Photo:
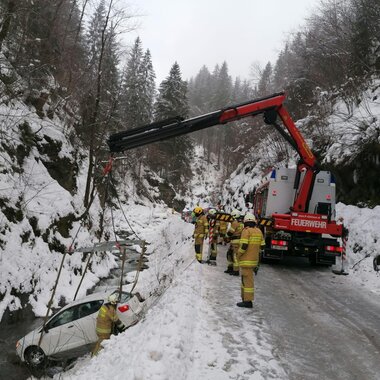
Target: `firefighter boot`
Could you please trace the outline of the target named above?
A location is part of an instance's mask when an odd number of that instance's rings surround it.
[[[236,304],[238,307],[251,308],[253,307],[253,305],[252,301],[244,301],[240,302]]]
[[[233,270],[228,274],[235,276],[239,276],[239,271],[235,271]]]
[[[231,274],[233,271],[232,267],[228,267],[227,270],[224,271],[224,273]]]
[[[216,257],[210,256],[208,260],[207,259],[207,264],[216,266]]]

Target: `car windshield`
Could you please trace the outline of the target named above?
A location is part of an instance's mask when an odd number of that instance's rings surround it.
[[[125,303],[131,298],[131,294],[128,292],[126,292],[122,291],[121,296],[118,302],[119,303]],[[115,290],[112,294],[115,294],[119,295],[119,290]]]

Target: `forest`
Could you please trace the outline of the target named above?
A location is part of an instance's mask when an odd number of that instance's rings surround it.
[[[1,0],[0,50],[3,55],[11,64],[14,70],[1,70],[0,77],[4,85],[5,99],[19,98],[35,108],[40,117],[49,117],[49,113],[62,112],[73,139],[86,149],[89,163],[83,204],[86,208],[91,204],[96,184],[96,167],[109,156],[106,142],[107,136],[111,133],[132,128],[174,116],[191,117],[283,90],[287,92],[287,106],[295,120],[307,119],[307,131],[314,141],[313,148],[322,160],[331,141],[326,126],[335,102],[342,99],[348,110],[361,102],[361,94],[379,77],[380,63],[380,3],[376,0],[323,0],[301,29],[290,36],[278,55],[276,62],[269,62],[263,67],[253,64],[250,78],[230,77],[227,61],[216,63],[212,69],[204,66],[190,78],[184,78],[174,56],[172,66],[166,78],[158,86],[155,79],[154,58],[138,36],[131,47],[123,44],[121,36],[138,28],[138,16],[113,0],[95,2],[72,0]],[[140,178],[142,165],[146,165],[154,171],[180,194],[189,191],[188,184],[193,175],[190,165],[195,145],[202,145],[207,160],[214,153],[225,180],[260,141],[269,137],[280,161],[289,155],[286,145],[280,136],[264,128],[259,120],[231,124],[222,129],[216,127],[168,142],[156,143],[139,151],[130,153],[123,167],[133,171],[136,179]],[[366,138],[355,141],[358,156],[368,150],[377,158],[379,150],[379,131],[377,127],[377,132]],[[351,125],[353,132],[362,135],[371,124],[371,120]],[[364,200],[354,194],[350,200],[357,202]],[[171,189],[163,198],[170,203]],[[342,166],[351,166],[353,158]],[[24,125],[24,135],[28,135],[27,126]],[[43,110],[48,101],[49,112]]]

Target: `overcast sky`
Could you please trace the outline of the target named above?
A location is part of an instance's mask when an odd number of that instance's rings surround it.
[[[230,75],[234,77],[249,78],[252,62],[258,62],[263,66],[269,61],[274,62],[287,36],[301,25],[314,7],[318,4],[320,0],[196,0],[121,0],[138,9],[144,15],[140,19],[140,29],[127,35],[131,43],[139,34],[145,51],[149,47],[158,84],[167,76],[172,65],[175,61],[179,63],[184,80],[195,76],[204,63],[212,71],[215,65],[227,61]]]

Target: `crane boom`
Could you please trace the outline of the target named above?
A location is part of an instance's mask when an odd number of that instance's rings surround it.
[[[113,134],[109,138],[107,142],[111,152],[119,152],[190,133],[221,124],[221,125],[247,117],[264,114],[264,121],[268,124],[273,125],[298,153],[300,157],[297,169],[300,174],[305,168],[305,174],[302,182],[299,187],[294,203],[291,209],[295,211],[307,211],[308,206],[312,192],[315,178],[318,169],[316,159],[303,137],[295,125],[292,119],[283,104],[286,97],[284,92],[279,92],[269,96],[253,100],[243,103],[227,107],[223,109],[185,120],[180,117],[172,118],[129,130]],[[285,128],[281,127],[277,122],[277,116],[279,116]]]

